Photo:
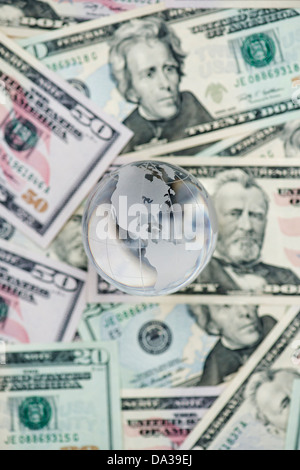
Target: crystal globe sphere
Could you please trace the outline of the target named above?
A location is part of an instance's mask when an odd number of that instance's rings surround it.
[[[205,189],[198,180],[184,169],[165,162],[151,161],[141,161],[122,166],[116,171],[105,175],[90,196],[86,206],[83,218],[83,231],[84,245],[88,256],[99,275],[118,289],[128,294],[146,296],[157,296],[171,294],[185,287],[195,279],[208,263],[215,249],[217,234],[217,218],[211,199]]]

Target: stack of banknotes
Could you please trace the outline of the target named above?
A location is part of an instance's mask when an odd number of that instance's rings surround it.
[[[164,4],[154,0],[0,0],[0,450],[267,450],[300,449],[300,0],[169,0]],[[218,246],[209,265],[191,285],[171,296],[156,298],[134,298],[115,289],[89,267],[82,242],[82,219],[86,197],[105,173],[134,160],[162,160],[185,168],[202,182],[213,198],[219,222]]]

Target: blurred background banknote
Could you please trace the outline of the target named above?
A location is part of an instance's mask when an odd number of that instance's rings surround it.
[[[147,4],[158,3],[158,0],[136,0],[132,2],[128,0],[46,0],[0,0],[0,29],[10,36],[21,37],[29,37],[43,31],[54,30],[86,21],[132,9]]]
[[[255,131],[226,138],[214,143],[183,150],[182,152],[172,152],[166,155],[174,160],[182,158],[182,154],[188,153],[190,157],[223,157],[272,158],[296,158],[300,156],[300,121],[297,119],[280,124],[261,128]],[[299,102],[299,90],[300,80],[296,85],[293,94],[293,99]],[[122,164],[123,158],[121,155],[115,162]]]
[[[173,305],[139,304],[135,305],[117,304],[88,304],[79,327],[79,333],[82,339],[88,341],[114,341],[118,342],[121,373],[121,386],[125,388],[205,386],[217,386],[230,381],[276,324],[287,313],[288,307],[277,305],[247,305],[249,299],[245,298],[243,305],[191,305],[183,304]]]
[[[0,108],[1,123],[0,128],[0,166],[2,171],[0,178],[0,196],[1,214],[38,244],[45,248],[52,240],[126,143],[130,137],[130,132],[114,119],[106,115],[83,96],[28,54],[12,41],[0,34],[0,80],[5,99]]]
[[[197,424],[202,418],[218,397],[222,390],[221,387],[199,387],[195,388],[156,389],[128,390],[123,390],[122,395],[122,413],[124,444],[124,450],[177,450]]]
[[[122,448],[122,440],[119,380],[116,344],[90,343],[63,344],[32,346],[8,346],[6,353],[6,365],[0,367],[0,450],[110,450]]]
[[[228,157],[267,158],[300,158],[300,120],[295,120],[276,126],[272,126],[258,130],[254,132],[226,139],[214,144],[197,154],[197,156],[201,156],[205,157],[210,156]]]
[[[238,10],[215,11],[211,10],[167,10],[162,4],[122,14],[22,41],[23,47],[54,71],[80,89],[105,111],[115,116],[133,131],[134,135],[121,154],[134,154],[139,158],[149,158],[149,150],[152,156],[175,152],[265,126],[276,125],[299,117],[299,103],[292,100],[293,81],[298,79],[300,71],[298,45],[296,40],[300,10],[294,9],[271,11],[262,9],[257,11],[258,21],[251,21],[251,11],[245,11],[247,29]],[[140,42],[142,31],[158,31],[162,34],[168,33],[173,50],[172,56],[158,40],[155,46],[157,50]],[[126,39],[134,37],[127,65],[131,78],[131,88],[128,84],[128,75],[122,67],[124,60],[121,45]],[[161,62],[171,63],[165,78],[167,86],[161,86],[159,74],[144,71],[158,70]],[[286,40],[287,35],[292,35],[292,42]]]
[[[293,391],[291,402],[290,411],[289,421],[288,425],[286,443],[286,450],[300,450],[300,379],[296,379],[294,382]],[[298,354],[299,352],[298,358],[295,353],[295,360],[298,360],[300,365],[300,350],[299,348]],[[300,349],[300,343],[299,344]]]
[[[299,449],[300,264],[299,165],[300,131],[299,1],[172,0],[156,6],[157,0],[71,0],[0,0],[0,31],[17,38],[28,53],[1,34],[0,41],[0,197],[0,450],[106,450],[248,449]],[[145,299],[125,296],[88,268],[82,241],[83,199],[105,172],[142,158],[153,158],[182,166],[200,180],[213,197],[220,225],[217,249],[205,271],[186,289],[170,297]],[[141,40],[148,34],[168,37],[169,44]],[[170,266],[162,266],[167,277]],[[164,77],[155,72],[163,67]]]

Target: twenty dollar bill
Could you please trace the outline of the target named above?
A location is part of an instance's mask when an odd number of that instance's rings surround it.
[[[133,3],[129,0],[71,0],[67,1],[57,0],[1,0],[0,5],[0,29],[10,36],[21,37],[29,37],[43,31],[55,30],[82,22],[124,11],[148,3],[157,3],[156,0],[137,0]]]

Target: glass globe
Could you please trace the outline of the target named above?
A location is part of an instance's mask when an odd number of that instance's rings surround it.
[[[83,235],[85,248],[89,258],[99,275],[118,289],[132,295],[155,296],[171,294],[185,287],[195,279],[209,262],[215,248],[217,235],[217,219],[211,199],[205,189],[195,177],[183,169],[168,163],[153,161],[141,161],[122,166],[115,172],[105,175],[90,196],[86,206],[83,218]]]

